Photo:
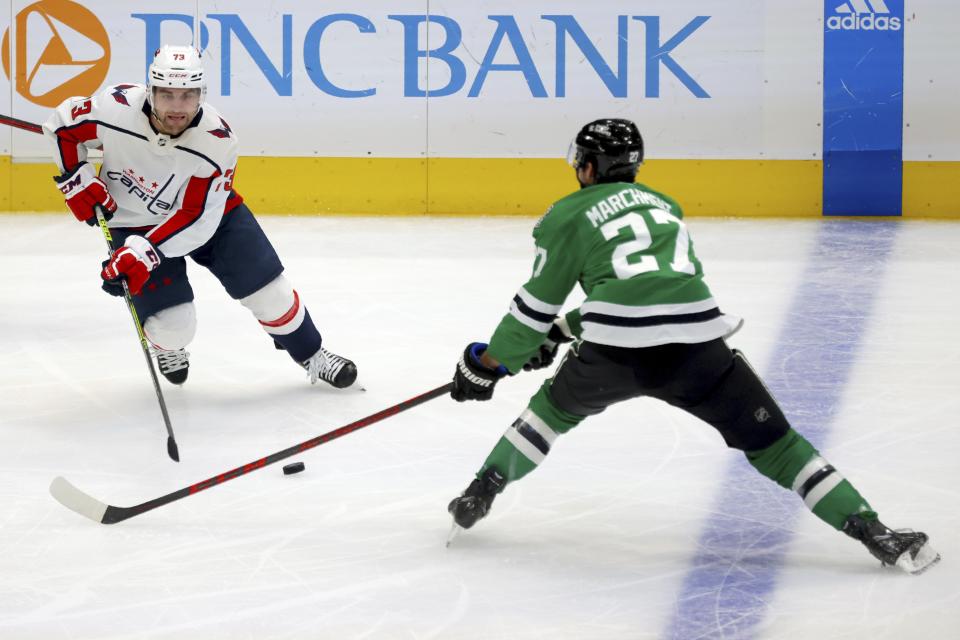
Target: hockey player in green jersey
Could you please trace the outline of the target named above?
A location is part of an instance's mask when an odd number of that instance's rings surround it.
[[[784,488],[796,491],[815,515],[831,526],[862,542],[879,561],[918,574],[939,560],[925,533],[888,529],[858,491],[794,428],[741,352],[729,348],[724,339],[737,330],[742,321],[721,311],[704,281],[702,267],[693,250],[680,206],[671,197],[634,182],[643,154],[642,136],[633,122],[619,119],[602,119],[587,124],[572,142],[568,159],[582,188],[556,202],[534,227],[536,255],[531,278],[520,288],[488,344],[470,343],[456,366],[451,396],[456,400],[489,400],[499,379],[524,369],[538,369],[551,364],[561,343],[574,342],[564,359],[495,446],[467,489],[447,507],[454,520],[453,536],[486,516],[497,494],[536,468],[545,458],[557,438],[614,403],[642,396],[660,399],[691,414],[715,428],[729,447],[743,451],[752,467]],[[579,308],[557,318],[565,299],[578,281],[587,297]]]

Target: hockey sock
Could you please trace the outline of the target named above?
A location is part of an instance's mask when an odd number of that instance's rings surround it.
[[[853,514],[859,514],[866,519],[876,518],[876,513],[854,487],[820,455],[810,442],[791,428],[784,436],[765,449],[746,452],[747,459],[760,473],[786,488],[797,492],[811,511],[822,520],[836,529],[841,530],[846,519]]]
[[[529,406],[505,433],[488,456],[477,475],[478,479],[489,467],[495,467],[506,479],[507,483],[520,479],[532,471],[545,459],[558,435],[566,432],[573,428],[583,420],[583,416],[576,416],[555,407],[549,398],[547,381],[531,400]]]
[[[305,306],[301,301],[298,294],[282,274],[272,281],[247,297],[240,299],[241,303],[250,310],[266,332],[298,363],[306,361],[320,349],[321,338]]]
[[[319,350],[321,343],[321,337],[312,320],[308,310],[304,309],[303,320],[295,330],[287,334],[279,334],[271,333],[271,337],[285,349],[294,361],[301,363],[309,359]]]

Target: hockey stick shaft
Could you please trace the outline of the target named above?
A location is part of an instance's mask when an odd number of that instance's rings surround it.
[[[140,340],[142,350],[148,366],[168,436],[167,443],[167,452],[169,457],[175,461],[179,462],[179,450],[173,432],[169,415],[149,350],[146,337],[132,301],[126,281],[122,280],[124,297]],[[0,114],[0,123],[36,133],[42,133],[43,131],[40,125],[8,116]],[[108,256],[113,253],[112,236],[104,218],[102,207],[97,205],[95,209],[97,219],[108,248]]]
[[[55,478],[51,484],[50,491],[54,498],[68,508],[95,521],[105,524],[117,523],[247,474],[284,459],[306,451],[400,413],[450,392],[453,383],[448,383],[351,423],[275,453],[155,499],[130,507],[118,507],[105,504],[82,492],[62,477]]]
[[[0,114],[0,124],[8,125],[17,128],[36,133],[42,133],[42,128],[40,125],[8,116]]]
[[[141,348],[149,370],[168,436],[167,441],[167,454],[173,460],[179,463],[179,453],[168,411],[155,368],[149,350],[147,339],[132,300],[126,280],[121,279],[126,304],[129,311],[138,336]],[[106,243],[109,257],[114,250],[112,235],[106,221],[103,208],[97,204],[95,210],[98,223]]]

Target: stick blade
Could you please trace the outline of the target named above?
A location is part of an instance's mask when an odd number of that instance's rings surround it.
[[[108,506],[78,489],[63,477],[58,476],[51,483],[49,490],[54,499],[67,508],[95,522],[102,523]]]
[[[167,445],[167,451],[170,458],[178,463],[180,460],[178,447],[175,441],[172,436],[168,436]]]

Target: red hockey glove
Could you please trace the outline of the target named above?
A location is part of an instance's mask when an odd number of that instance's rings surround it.
[[[106,185],[94,172],[93,166],[84,161],[69,171],[53,178],[64,195],[66,203],[78,220],[86,222],[90,226],[96,226],[95,205],[101,205],[104,209],[104,216],[109,221],[117,208],[116,202],[109,192]]]
[[[106,284],[119,285],[121,277],[126,279],[130,293],[134,295],[138,294],[150,277],[150,272],[160,264],[160,254],[147,239],[141,236],[132,235],[128,237],[123,246],[114,251],[101,273],[102,278]],[[108,293],[113,293],[105,286]]]

